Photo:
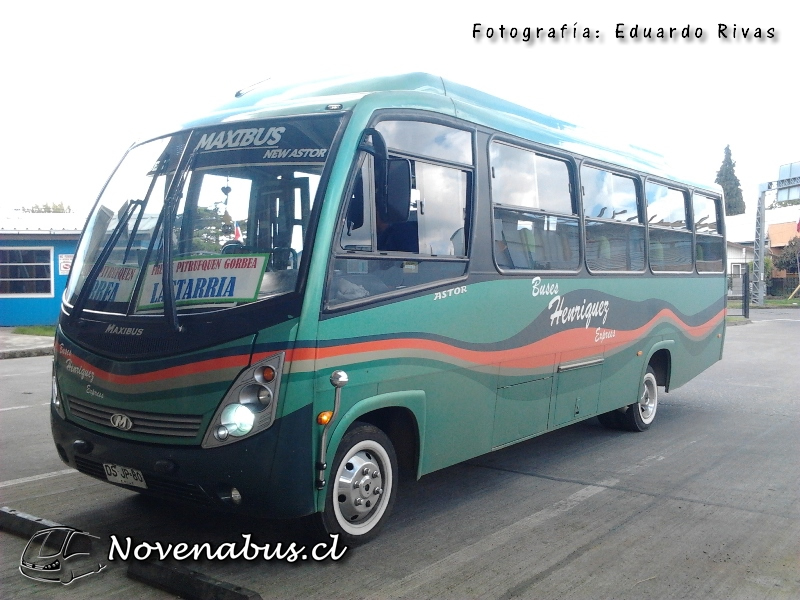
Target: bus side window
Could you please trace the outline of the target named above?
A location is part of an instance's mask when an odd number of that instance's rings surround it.
[[[582,165],[580,170],[585,228],[586,265],[591,272],[618,271],[639,272],[645,269],[645,228],[642,222],[636,183],[633,178],[596,167]]]
[[[696,239],[695,248],[695,261],[697,272],[719,273],[724,271],[725,263],[724,259],[725,251],[723,238],[719,230],[719,207],[721,203],[720,198],[715,198],[694,192],[693,197],[693,220]]]
[[[347,193],[327,293],[327,305],[332,306],[394,291],[409,289],[463,276],[466,270],[470,169],[435,163],[438,153],[449,159],[465,159],[472,156],[470,133],[432,124],[432,131],[446,133],[443,139],[466,143],[466,152],[457,152],[449,145],[437,146],[438,137],[433,135],[422,138],[426,145],[415,149],[435,158],[431,161],[408,155],[413,148],[397,147],[407,144],[421,145],[420,139],[406,134],[406,128],[425,131],[428,124],[397,120],[387,129],[390,154],[395,150],[409,153],[405,156],[411,165],[412,183],[410,202],[407,208],[396,207],[390,214],[385,214],[375,201],[374,158],[365,152],[359,158],[359,168]]]
[[[467,174],[462,170],[416,161],[415,187],[417,199],[416,207],[418,238],[418,253],[423,254],[441,256],[465,256],[464,234],[467,191]],[[412,189],[412,199],[416,195]]]
[[[501,269],[577,271],[579,264],[579,221],[575,213],[571,192],[568,164],[564,161],[537,154],[530,150],[516,147],[500,142],[493,142],[490,147],[492,198],[494,206],[494,253],[496,265]]]
[[[653,272],[688,272],[693,270],[692,233],[689,229],[686,206],[686,196],[683,191],[661,184],[648,181],[645,186],[650,244],[650,265]]]

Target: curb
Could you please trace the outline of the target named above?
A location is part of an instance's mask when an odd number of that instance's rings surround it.
[[[45,356],[53,354],[53,347],[47,347],[45,348],[37,348],[17,350],[8,350],[0,351],[0,359],[22,358],[26,357]]]
[[[29,538],[33,536],[38,531],[52,527],[62,527],[63,525],[55,522],[33,516],[5,506],[0,509],[0,529],[19,536]]]
[[[181,566],[168,565],[160,561],[150,561],[140,562],[130,563],[127,572],[128,577],[182,597],[195,600],[262,600],[261,595],[252,590],[217,580]]]

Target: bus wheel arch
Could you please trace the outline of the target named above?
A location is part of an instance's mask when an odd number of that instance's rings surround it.
[[[667,348],[661,348],[652,354],[648,363],[648,368],[652,369],[658,386],[664,387],[666,392],[669,391],[671,368],[671,354]]]
[[[668,349],[660,348],[651,354],[641,378],[636,402],[618,409],[605,413],[597,415],[599,422],[608,429],[623,429],[636,432],[646,431],[655,419],[658,406],[658,387],[664,387],[668,392],[671,372],[671,355]]]
[[[378,409],[362,415],[358,417],[358,421],[371,424],[384,432],[390,440],[396,453],[400,477],[415,478],[418,471],[420,443],[420,435],[418,423],[413,412],[405,407],[394,406]]]
[[[371,424],[380,429],[389,437],[397,452],[401,474],[410,473],[415,479],[422,475],[419,471],[419,457],[423,455],[425,434],[426,394],[421,390],[407,390],[400,392],[391,392],[363,399],[356,403],[338,419],[328,440],[327,450],[329,458],[334,454],[344,436],[361,422]],[[317,503],[318,510],[324,509],[321,495]]]

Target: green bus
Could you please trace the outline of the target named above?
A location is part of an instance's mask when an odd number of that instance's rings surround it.
[[[400,471],[420,476],[596,415],[604,425],[642,431],[656,418],[659,387],[669,390],[684,384],[721,358],[725,329],[726,289],[723,197],[718,186],[692,183],[664,172],[656,155],[631,148],[614,149],[583,134],[572,125],[429,74],[413,73],[369,79],[335,79],[295,86],[263,86],[239,92],[229,104],[166,135],[132,146],[106,184],[86,224],[64,295],[55,344],[51,420],[55,444],[63,461],[81,472],[137,492],[270,518],[307,518],[350,545],[371,539],[385,522],[397,494]]]

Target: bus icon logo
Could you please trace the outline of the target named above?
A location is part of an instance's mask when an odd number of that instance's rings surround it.
[[[34,534],[26,546],[21,556],[19,570],[24,576],[37,581],[56,582],[66,585],[77,579],[102,571],[107,566],[92,557],[92,541],[100,538],[70,527],[61,526],[44,529]]]
[[[132,428],[133,424],[132,420],[126,415],[120,413],[116,413],[110,417],[110,421],[113,426],[121,430],[126,431],[130,430]]]

